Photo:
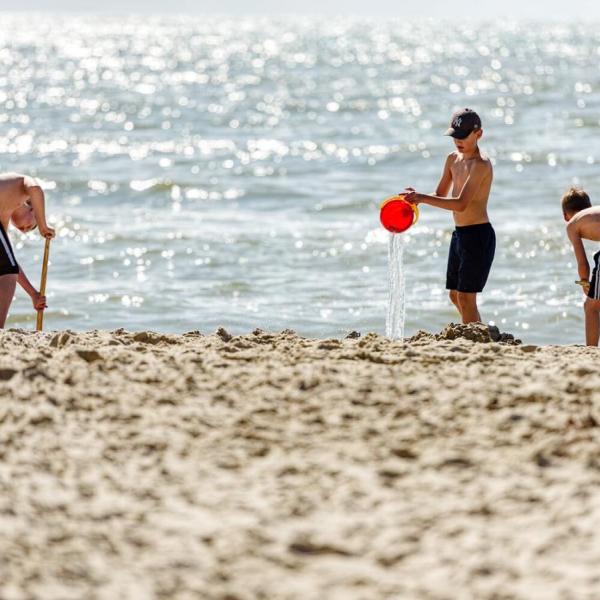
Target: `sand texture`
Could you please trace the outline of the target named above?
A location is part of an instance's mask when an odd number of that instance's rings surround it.
[[[222,330],[212,335],[167,336],[145,332],[31,333],[15,331],[0,332],[0,600],[187,599],[250,600],[506,599],[595,599],[600,597],[600,355],[598,349],[526,346],[481,327],[452,326],[437,336],[421,333],[404,345],[373,334],[341,340],[307,340],[290,331],[233,337]]]

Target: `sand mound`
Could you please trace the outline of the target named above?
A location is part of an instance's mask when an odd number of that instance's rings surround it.
[[[486,343],[495,342],[512,345],[520,345],[522,342],[511,334],[507,333],[503,333],[495,326],[481,323],[461,324],[450,323],[440,334],[432,334],[421,330],[409,339],[410,342],[428,341],[437,340],[456,340],[461,339],[479,343]]]
[[[521,346],[479,326],[452,326],[439,334],[400,344],[375,334],[345,339],[309,340],[290,331],[236,336],[224,330],[206,336],[194,331],[180,336],[128,331],[40,334],[16,331],[0,332],[0,599],[167,598],[326,600],[422,598],[532,599],[594,598],[598,589],[598,548],[600,381],[597,349]]]
[[[434,337],[439,340],[454,340],[460,338],[480,343],[486,343],[495,342],[513,345],[517,345],[521,344],[521,340],[517,339],[511,334],[500,332],[498,327],[481,323],[463,324],[457,324],[451,323],[438,335]]]

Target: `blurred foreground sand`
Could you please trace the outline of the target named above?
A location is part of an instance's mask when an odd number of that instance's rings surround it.
[[[452,327],[438,335],[420,334],[404,345],[373,334],[354,339],[306,340],[289,331],[232,337],[222,330],[211,336],[116,332],[38,334],[16,331],[0,332],[0,599],[9,600],[200,598],[226,600],[520,599],[597,598],[600,588],[600,350],[580,347],[539,347],[491,342],[486,327]]]

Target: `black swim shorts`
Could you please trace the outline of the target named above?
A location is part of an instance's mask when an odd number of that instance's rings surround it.
[[[19,274],[19,268],[11,246],[10,241],[2,224],[0,222],[0,275],[13,274]]]
[[[496,241],[495,231],[490,223],[457,227],[452,235],[448,260],[446,289],[469,293],[478,293],[482,291],[487,281],[495,253]]]
[[[592,277],[590,284],[590,288],[588,292],[588,297],[592,299],[600,299],[600,278],[598,273],[599,269],[600,251],[593,256],[594,261],[594,265]]]

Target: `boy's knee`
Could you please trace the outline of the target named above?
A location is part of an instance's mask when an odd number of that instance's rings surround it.
[[[458,302],[458,292],[455,290],[450,290],[449,293],[449,297],[452,303],[456,305]]]
[[[600,311],[600,300],[594,299],[587,297],[584,303],[584,310],[587,312],[596,312]]]

